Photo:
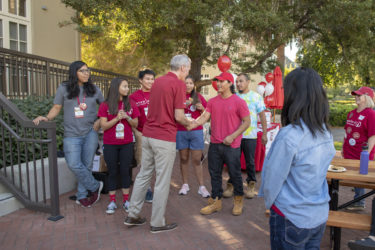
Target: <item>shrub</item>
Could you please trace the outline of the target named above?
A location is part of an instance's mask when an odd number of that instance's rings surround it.
[[[354,102],[341,101],[330,102],[330,111],[329,124],[332,126],[344,126],[346,122],[347,116],[348,113],[355,108],[355,104],[352,103]]]
[[[22,163],[32,160],[30,158],[34,154],[35,159],[43,158],[48,156],[48,150],[46,145],[42,146],[38,143],[22,142],[17,143],[17,141],[9,134],[8,130],[4,129],[0,136],[1,145],[5,150],[0,160],[0,168],[5,165],[6,166]],[[53,98],[49,97],[38,98],[30,96],[24,99],[17,99],[11,100],[18,108],[22,112],[31,120],[40,115],[47,115],[53,104]],[[34,138],[40,138],[38,139],[46,138],[46,131],[38,130],[33,131],[32,129],[22,129],[15,119],[8,115],[4,109],[2,116],[4,120],[19,136],[29,138],[34,134]],[[61,113],[55,118],[56,126],[56,136],[57,150],[60,151],[63,149],[63,135],[64,131],[62,121],[63,123],[63,116]],[[18,150],[20,150],[19,158],[18,155]]]
[[[46,116],[53,105],[53,97],[37,97],[29,96],[24,99],[16,99],[10,100],[16,104],[20,111],[24,113],[28,118],[32,120],[40,115]],[[64,134],[63,123],[63,108],[60,113],[54,120],[56,123],[56,132],[57,150],[63,150],[63,138]]]

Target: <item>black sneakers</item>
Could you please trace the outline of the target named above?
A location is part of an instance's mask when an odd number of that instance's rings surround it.
[[[375,249],[375,237],[373,236],[369,236],[363,239],[357,240],[356,241],[352,240],[348,242],[348,247],[352,250],[371,250]]]
[[[177,228],[178,225],[175,223],[172,223],[168,224],[164,226],[159,227],[155,227],[151,226],[150,228],[150,232],[153,233],[157,233],[171,231]]]
[[[146,223],[146,219],[144,218],[139,217],[135,218],[131,217],[128,216],[125,220],[124,223],[125,225],[132,226],[137,226],[142,225]]]

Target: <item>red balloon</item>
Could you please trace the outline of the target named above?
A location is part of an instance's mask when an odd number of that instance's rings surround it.
[[[267,85],[266,82],[262,81],[263,82],[258,83],[258,85],[261,85],[265,87]]]
[[[218,63],[218,67],[221,72],[225,72],[229,70],[231,66],[231,60],[228,56],[224,55],[222,56],[218,59],[217,65]]]
[[[218,90],[217,85],[217,81],[212,81],[212,87],[217,91]]]
[[[272,73],[267,73],[265,76],[266,81],[268,82],[272,82],[272,81],[274,77]]]

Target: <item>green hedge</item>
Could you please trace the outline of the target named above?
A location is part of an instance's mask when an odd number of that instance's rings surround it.
[[[5,165],[8,166],[14,164],[23,163],[31,160],[32,155],[35,154],[35,159],[43,158],[48,156],[47,144],[43,146],[43,155],[41,155],[41,145],[37,144],[21,142],[17,144],[16,140],[11,136],[7,130],[4,130],[4,134],[0,134],[1,147],[5,147],[5,158],[0,156],[0,168]],[[35,118],[39,115],[47,115],[53,104],[53,98],[50,97],[38,98],[30,96],[24,99],[15,99],[11,100],[19,109],[22,112],[31,120]],[[31,138],[33,132],[35,137],[41,139],[47,136],[45,131],[41,132],[41,135],[37,130],[27,129],[22,129],[12,117],[8,115],[6,111],[3,111],[2,117],[8,125],[22,137]],[[63,114],[61,113],[55,118],[56,126],[56,135],[57,151],[63,151],[63,135],[64,131],[63,126]],[[18,158],[18,147],[19,145],[20,155]]]
[[[30,96],[24,99],[15,99],[11,100],[28,118],[32,120],[40,115],[46,116],[53,105],[53,97],[38,97],[38,98]],[[54,120],[56,123],[56,132],[57,146],[57,150],[63,150],[63,137],[64,133],[63,124],[63,109],[60,113]]]
[[[346,122],[347,114],[356,107],[352,100],[352,102],[342,101],[336,101],[330,103],[330,113],[329,122],[331,126],[340,126],[340,127],[344,126]]]

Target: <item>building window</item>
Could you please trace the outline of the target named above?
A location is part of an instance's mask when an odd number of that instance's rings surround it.
[[[201,78],[202,80],[207,79],[209,79],[210,75],[209,74],[205,74],[203,75],[202,73]]]
[[[8,12],[12,14],[21,16],[26,17],[26,0],[8,0]]]
[[[14,50],[18,50],[18,24],[13,22],[9,22],[9,33],[10,45],[10,49]]]
[[[3,48],[3,22],[0,18],[0,47]]]
[[[21,16],[26,17],[26,0],[19,0],[19,2],[18,15]]]
[[[26,53],[27,51],[27,29],[26,25],[19,24],[19,35],[20,39],[19,41],[20,47],[20,51]]]
[[[16,1],[18,0],[8,0],[8,8],[9,8],[8,12],[16,15],[17,13],[17,3]]]
[[[13,22],[9,22],[9,27],[10,49],[15,50],[16,50],[27,53],[27,26],[22,24],[18,24]]]

